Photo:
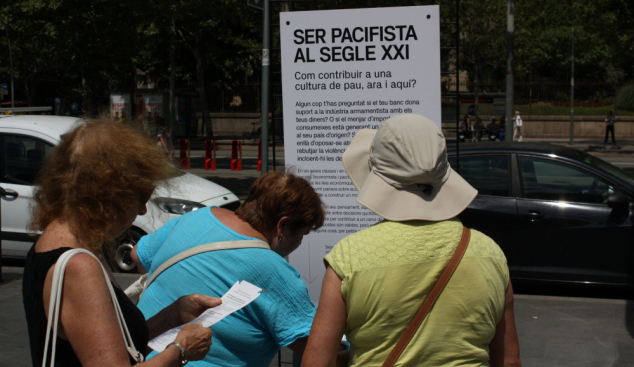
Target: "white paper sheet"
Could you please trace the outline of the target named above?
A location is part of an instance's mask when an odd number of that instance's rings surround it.
[[[262,289],[244,280],[235,283],[231,288],[222,298],[222,304],[216,307],[208,309],[197,318],[188,324],[202,323],[204,327],[208,327],[220,321],[230,314],[246,306],[259,296]],[[184,325],[182,325],[169,330],[148,342],[149,347],[158,352],[162,352],[168,344],[172,343]]]

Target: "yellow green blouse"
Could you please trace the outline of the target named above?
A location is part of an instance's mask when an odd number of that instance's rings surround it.
[[[327,266],[331,266],[342,280],[341,291],[347,305],[347,321],[346,336],[351,345],[350,366],[381,366],[442,272],[458,244],[462,233],[462,225],[458,219],[441,222],[428,222],[420,221],[398,222],[384,221],[347,237],[340,241],[324,259]],[[395,366],[488,366],[488,345],[493,337],[497,323],[502,317],[509,274],[505,256],[496,243],[479,231],[472,231],[470,243],[465,255],[453,276],[433,308],[399,359]]]

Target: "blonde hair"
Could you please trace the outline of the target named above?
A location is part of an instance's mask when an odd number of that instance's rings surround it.
[[[33,230],[43,230],[54,220],[59,220],[69,223],[72,233],[84,239],[89,250],[96,251],[109,239],[109,231],[122,214],[134,207],[139,205],[139,201],[149,199],[158,182],[174,176],[174,172],[155,142],[136,129],[100,117],[77,127],[63,137],[59,145],[55,147],[36,179],[36,186],[34,194],[33,220],[29,227]]]

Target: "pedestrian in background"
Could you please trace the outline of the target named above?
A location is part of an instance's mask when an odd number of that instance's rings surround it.
[[[491,117],[490,122],[486,127],[486,131],[488,136],[488,139],[494,141],[499,138],[499,126],[496,121],[495,117]]]
[[[166,127],[160,125],[157,129],[157,146],[160,147],[169,162],[174,162],[174,149],[172,139]]]
[[[465,136],[465,140],[472,141],[473,141],[473,127],[472,127],[470,118],[468,115],[464,115],[463,121],[461,125],[461,131],[464,135]]]
[[[475,137],[477,141],[481,141],[482,136],[485,130],[485,127],[479,115],[476,115],[475,119],[476,119],[474,126],[475,133]]]
[[[520,115],[519,111],[516,111],[514,121],[515,119],[515,129],[513,137],[514,142],[519,133],[519,138],[517,138],[518,141],[522,141],[522,119]]]
[[[611,133],[612,138],[612,142],[615,143],[614,124],[616,122],[616,118],[613,114],[613,111],[609,111],[609,113],[604,120],[606,124],[606,131],[605,136],[604,143],[607,143],[608,139],[608,134]]]
[[[505,133],[506,123],[506,119],[505,115],[502,115],[500,119],[498,132],[498,136],[500,141],[505,141]]]

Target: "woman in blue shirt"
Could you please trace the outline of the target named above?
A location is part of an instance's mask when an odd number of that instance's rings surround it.
[[[303,352],[315,312],[315,307],[299,274],[284,258],[299,247],[304,235],[323,225],[325,214],[322,201],[307,181],[290,173],[272,172],[262,176],[254,183],[244,204],[235,212],[215,207],[199,209],[172,220],[155,232],[141,238],[135,249],[142,271],[147,269],[151,275],[160,265],[175,255],[194,247],[209,243],[259,239],[269,244],[270,249],[250,248],[219,250],[197,254],[183,260],[168,268],[156,278],[144,292],[138,306],[148,319],[183,294],[197,293],[220,296],[227,292],[236,281],[245,280],[265,290],[252,303],[213,325],[213,341],[210,351],[204,360],[191,364],[203,366],[268,366],[279,348],[287,346],[299,354]]]

